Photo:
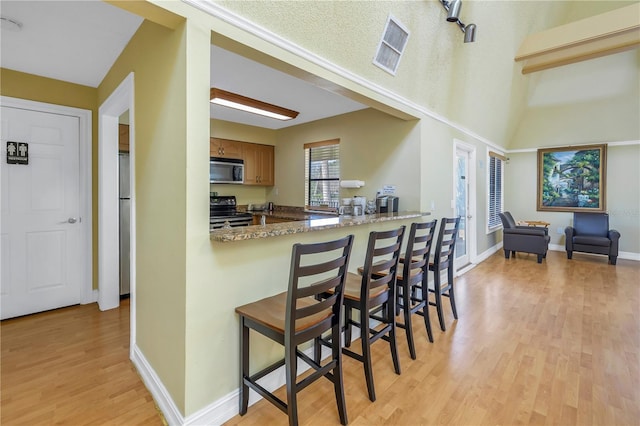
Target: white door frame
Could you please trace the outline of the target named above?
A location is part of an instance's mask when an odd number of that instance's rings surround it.
[[[39,102],[4,96],[0,96],[0,104],[4,106],[33,111],[77,117],[79,121],[79,168],[80,190],[79,198],[80,218],[79,224],[81,236],[81,251],[78,263],[81,269],[81,304],[95,303],[98,295],[93,291],[92,246],[92,125],[92,111],[78,108]]]
[[[98,194],[99,250],[98,254],[99,282],[98,304],[102,311],[118,307],[120,303],[119,278],[119,219],[118,156],[119,118],[128,109],[130,121],[130,165],[131,187],[130,257],[131,261],[130,276],[130,351],[135,345],[135,315],[136,263],[135,258],[136,248],[135,219],[136,215],[135,200],[135,127],[134,100],[134,74],[132,71],[99,108],[99,129],[98,162],[99,177]]]
[[[453,170],[457,170],[457,163],[456,152],[459,150],[468,152],[469,160],[467,175],[468,176],[469,208],[467,215],[472,217],[467,219],[467,227],[466,231],[468,244],[468,251],[469,261],[473,266],[477,261],[477,240],[476,236],[477,228],[477,208],[476,204],[477,200],[476,193],[477,189],[476,182],[476,147],[457,139],[454,139],[453,154]],[[454,175],[453,186],[453,194],[456,194],[456,184],[457,176]]]

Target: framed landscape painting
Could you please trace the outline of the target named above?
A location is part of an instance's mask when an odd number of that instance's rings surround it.
[[[543,149],[538,150],[538,164],[537,211],[586,211],[605,212],[606,188],[605,184],[606,174],[606,144],[600,145],[591,145]]]

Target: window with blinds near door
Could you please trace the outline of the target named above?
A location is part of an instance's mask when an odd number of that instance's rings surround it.
[[[503,201],[504,175],[503,170],[506,157],[491,151],[489,151],[488,168],[489,172],[488,181],[489,186],[488,191],[488,221],[487,226],[489,230],[495,229],[501,225],[501,220],[499,215],[503,210]]]
[[[337,208],[339,203],[340,161],[339,154],[339,139],[330,140],[304,144],[305,154],[305,205],[309,207],[326,207]]]

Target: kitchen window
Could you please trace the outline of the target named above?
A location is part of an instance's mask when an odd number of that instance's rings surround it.
[[[337,208],[339,203],[340,164],[339,151],[339,139],[309,143],[304,145],[305,153],[305,205],[309,207],[326,207]]]
[[[489,172],[488,181],[488,220],[487,227],[489,232],[498,228],[501,224],[499,213],[503,212],[504,164],[506,158],[500,154],[490,151],[488,153]]]

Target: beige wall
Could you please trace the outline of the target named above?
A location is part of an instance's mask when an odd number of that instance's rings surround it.
[[[136,321],[137,345],[167,388],[178,407],[183,411],[185,406],[185,374],[186,272],[187,146],[201,146],[203,151],[202,169],[206,168],[208,140],[189,139],[187,131],[187,113],[186,30],[182,27],[172,31],[145,20],[139,29],[98,88],[99,103],[103,102],[130,72],[134,71],[135,186],[136,230]]]
[[[619,146],[614,144],[607,148],[606,204],[610,217],[610,227],[618,230],[621,234],[619,250],[638,257],[640,250],[640,144]],[[572,212],[536,212],[537,187],[537,151],[530,152],[513,152],[508,154],[509,159],[505,167],[505,209],[511,212],[516,220],[542,220],[550,223],[551,244],[565,245],[564,228],[572,223]]]
[[[276,185],[269,195],[269,199],[277,204],[300,206],[304,205],[304,144],[333,139],[340,139],[340,177],[344,180],[365,180],[365,186],[358,189],[340,188],[341,197],[364,196],[374,200],[377,190],[386,184],[397,186],[396,195],[400,197],[400,210],[418,210],[420,206],[420,135],[417,121],[405,121],[371,109],[367,109],[323,120],[279,130],[276,157]]]

